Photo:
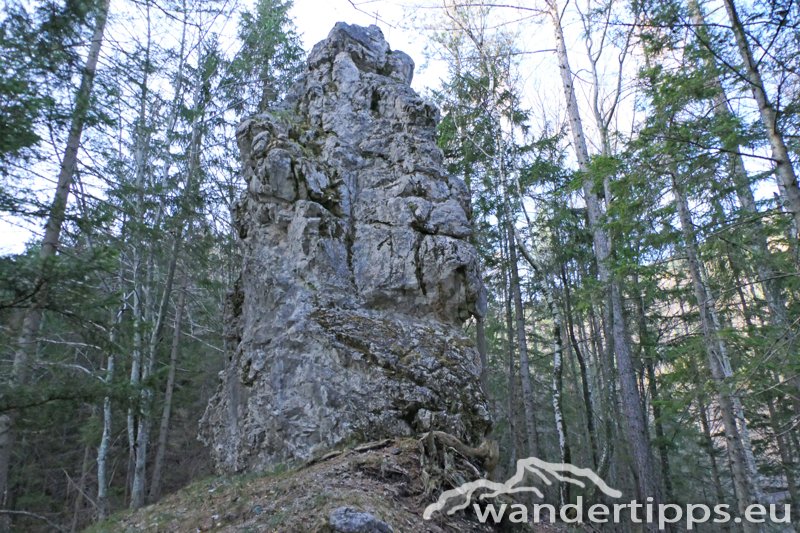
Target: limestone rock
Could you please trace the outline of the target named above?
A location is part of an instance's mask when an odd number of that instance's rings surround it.
[[[349,507],[340,507],[331,511],[329,518],[329,526],[332,531],[338,533],[393,533],[393,528],[370,513],[362,511]]]
[[[485,292],[479,275],[476,251],[468,240],[471,233],[469,197],[463,183],[442,171],[442,154],[434,142],[438,111],[410,88],[414,62],[404,53],[391,50],[377,26],[363,27],[337,23],[326,40],[316,45],[309,56],[305,72],[276,110],[245,120],[236,131],[247,189],[233,212],[243,248],[243,269],[231,300],[227,339],[235,349],[201,424],[201,438],[210,446],[218,468],[225,471],[259,470],[279,462],[309,459],[340,443],[414,434],[438,428],[474,444],[481,440],[490,426],[488,408],[479,384],[479,357],[460,327],[465,319],[485,313]]]

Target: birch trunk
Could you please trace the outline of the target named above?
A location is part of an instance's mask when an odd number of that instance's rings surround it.
[[[554,307],[552,297],[548,297],[548,304],[554,324],[552,332],[553,352],[552,398],[561,463],[567,464],[571,463],[571,454],[567,436],[567,430],[562,399],[563,379],[563,354],[562,321],[558,312]],[[559,483],[559,502],[561,507],[570,502],[570,483]]]

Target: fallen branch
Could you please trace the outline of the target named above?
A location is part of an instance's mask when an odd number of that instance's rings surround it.
[[[59,532],[65,532],[66,530],[60,526],[50,520],[46,517],[38,514],[27,511],[17,510],[10,510],[0,509],[0,514],[13,515],[17,515],[26,516],[40,520],[46,522],[48,526]]]

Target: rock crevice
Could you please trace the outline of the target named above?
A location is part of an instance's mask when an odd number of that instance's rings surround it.
[[[243,268],[233,296],[227,336],[234,349],[220,385],[201,423],[201,438],[210,446],[218,468],[225,471],[258,470],[284,461],[305,460],[343,442],[408,435],[433,429],[446,431],[468,442],[478,442],[489,428],[488,408],[479,384],[479,357],[459,326],[470,316],[483,316],[485,303],[475,248],[468,242],[471,232],[468,192],[462,182],[445,174],[434,134],[439,112],[410,89],[414,63],[405,53],[391,50],[377,26],[361,27],[338,23],[326,39],[314,47],[307,61],[307,69],[277,109],[245,120],[236,131],[247,189],[233,211],[243,250]]]

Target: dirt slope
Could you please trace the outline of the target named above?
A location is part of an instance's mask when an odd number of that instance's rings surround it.
[[[294,469],[264,474],[214,478],[197,482],[157,503],[134,512],[122,512],[90,529],[91,533],[108,532],[193,532],[204,531],[227,532],[333,532],[329,519],[332,511],[344,507],[371,514],[375,519],[390,526],[395,533],[521,531],[510,526],[496,528],[481,524],[463,514],[426,521],[422,517],[423,509],[435,500],[436,495],[425,495],[425,478],[430,479],[420,467],[420,448],[416,440],[406,439],[382,441],[332,453],[313,463]],[[545,532],[561,530],[536,526],[523,530]]]

